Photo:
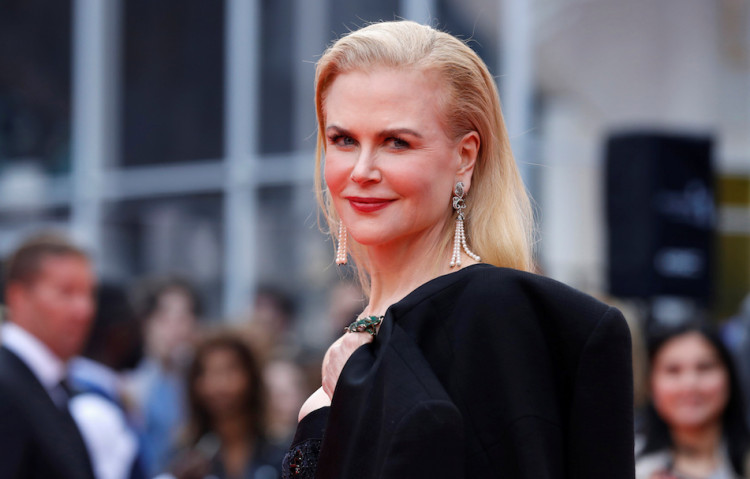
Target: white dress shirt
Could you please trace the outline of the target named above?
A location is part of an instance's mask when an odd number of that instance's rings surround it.
[[[95,393],[82,393],[76,395],[70,402],[70,410],[80,430],[90,455],[97,479],[128,479],[138,452],[138,442],[136,434],[130,429],[123,411],[110,401]]]
[[[666,471],[667,467],[673,460],[671,452],[667,451],[660,451],[636,458],[636,479],[650,479],[655,474]],[[725,443],[720,445],[718,466],[706,479],[733,479],[737,478],[733,471]]]
[[[55,403],[60,407],[67,398],[60,395],[59,385],[66,376],[66,364],[51,351],[43,342],[21,327],[9,321],[2,325],[1,341],[4,346],[19,357],[29,368],[46,390]]]

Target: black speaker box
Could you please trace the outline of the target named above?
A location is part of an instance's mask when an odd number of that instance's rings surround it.
[[[656,295],[685,296],[704,302],[710,301],[713,260],[713,239],[716,220],[711,152],[712,144],[711,138],[645,132],[616,134],[609,137],[606,147],[606,199],[610,294],[615,296],[648,298]]]

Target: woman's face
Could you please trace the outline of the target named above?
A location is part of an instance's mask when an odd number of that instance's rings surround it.
[[[193,311],[192,299],[186,292],[178,288],[169,288],[159,296],[156,309],[147,321],[145,334],[148,353],[170,366],[179,365],[188,359],[191,355],[197,320]]]
[[[214,348],[205,353],[202,360],[202,372],[198,377],[194,386],[197,396],[211,417],[215,419],[224,415],[232,415],[243,410],[248,397],[249,388],[251,387],[250,380],[236,352],[228,348]]]
[[[698,428],[719,421],[729,399],[729,381],[727,371],[714,347],[700,333],[692,332],[675,337],[664,344],[657,353],[652,366],[651,385],[654,405],[658,413],[671,428]]]
[[[364,245],[386,245],[423,238],[425,234],[437,237],[451,214],[451,196],[456,181],[462,180],[468,188],[479,143],[478,135],[473,132],[457,140],[447,136],[442,120],[439,100],[444,93],[436,73],[411,69],[392,69],[383,68],[368,72],[355,71],[338,76],[328,90],[324,104],[326,137],[325,179],[338,214],[355,240]]]

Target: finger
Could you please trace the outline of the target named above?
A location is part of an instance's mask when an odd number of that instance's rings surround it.
[[[366,333],[350,333],[345,335],[341,338],[343,345],[354,345],[352,351],[361,345],[374,341],[374,336],[370,334]]]
[[[336,344],[330,348],[322,370],[322,386],[329,398],[332,398],[340,373],[346,361],[345,356],[342,352],[340,344]]]
[[[321,367],[322,375],[325,376],[329,364],[333,359],[337,352],[343,339],[343,335],[342,337],[335,341],[327,350],[324,356],[323,363],[322,361]]]
[[[325,353],[322,365],[322,373],[324,376],[332,364],[335,369],[340,369],[342,361],[345,362],[354,350],[355,350],[362,344],[371,340],[365,337],[371,335],[356,333],[349,333],[342,336],[331,345]]]
[[[352,353],[359,347],[372,341],[374,336],[364,333],[348,333],[338,340],[330,347],[325,356],[322,371],[322,377],[324,378],[322,382],[323,389],[330,398],[332,398],[339,377],[342,370]]]

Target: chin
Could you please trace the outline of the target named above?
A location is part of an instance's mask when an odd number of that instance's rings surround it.
[[[360,245],[367,247],[370,246],[374,246],[388,242],[391,238],[384,236],[382,231],[373,232],[372,230],[367,232],[350,232],[350,235],[353,240]]]
[[[698,428],[706,426],[711,424],[715,420],[705,415],[692,415],[688,417],[677,418],[679,419],[675,422],[677,426],[685,428]]]

